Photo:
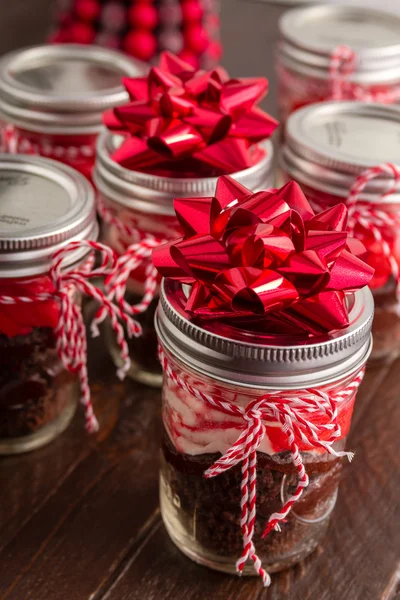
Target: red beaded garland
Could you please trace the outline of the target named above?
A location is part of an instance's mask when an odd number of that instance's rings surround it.
[[[181,6],[183,21],[188,22],[195,21],[200,22],[203,16],[203,9],[199,1],[200,0],[184,0]]]
[[[148,29],[151,30],[155,28],[157,24],[158,20],[158,16],[156,8],[150,4],[139,4],[132,6],[129,10],[129,20],[132,25],[138,28]]]
[[[201,54],[208,48],[209,42],[206,32],[201,25],[190,25],[184,33],[184,36],[187,47],[191,50],[196,54]]]
[[[90,25],[80,22],[76,22],[71,26],[70,30],[70,34],[71,40],[77,43],[88,44],[92,43],[94,39],[95,35],[95,31]]]
[[[100,6],[97,0],[79,0],[76,2],[75,11],[77,16],[83,20],[88,21],[95,20],[99,16],[100,12]]]
[[[129,53],[144,61],[150,60],[155,55],[157,48],[157,42],[155,37],[150,33],[144,30],[129,32],[124,41],[124,49]]]

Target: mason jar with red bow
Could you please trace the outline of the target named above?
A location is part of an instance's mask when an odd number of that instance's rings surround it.
[[[153,323],[158,297],[158,277],[150,259],[153,248],[181,234],[185,210],[179,199],[188,195],[197,197],[200,208],[204,196],[214,193],[218,173],[231,173],[235,179],[255,190],[271,186],[273,182],[272,175],[273,147],[269,137],[277,126],[277,122],[256,106],[266,90],[267,82],[263,79],[230,79],[222,68],[207,72],[196,70],[171,54],[163,53],[159,67],[153,67],[147,77],[124,80],[132,101],[105,114],[105,123],[111,131],[99,136],[94,181],[98,191],[98,209],[103,221],[102,239],[118,253],[120,269],[107,283],[108,297],[117,299],[123,309],[141,323],[142,335],[129,341],[131,356],[130,376],[149,385],[160,386],[162,379],[161,367],[157,358],[157,341]],[[119,365],[120,357],[112,336],[108,335],[111,355]],[[96,321],[104,320],[104,311]],[[174,212],[174,201],[179,208]]]
[[[400,320],[399,316],[400,280],[399,274],[400,260],[400,165],[399,160],[400,112],[397,107],[362,103],[333,102],[318,104],[301,109],[292,114],[287,122],[285,143],[281,155],[281,167],[284,180],[292,179],[299,183],[313,207],[319,211],[345,202],[348,208],[348,227],[354,237],[362,242],[366,250],[365,261],[375,269],[375,274],[370,283],[375,299],[375,315],[373,327],[374,347],[371,357],[379,359],[391,356],[400,350]]]
[[[59,161],[73,167],[90,179],[95,157],[95,145],[97,137],[102,129],[102,112],[107,108],[126,102],[128,96],[121,82],[122,77],[143,74],[148,70],[145,64],[126,57],[120,53],[102,48],[68,44],[69,45],[37,46],[12,52],[4,56],[0,62],[0,115],[1,151],[14,154],[28,154],[39,155]]]
[[[278,44],[279,110],[280,121],[283,125],[291,113],[298,108],[317,102],[329,100],[349,100],[391,104],[400,102],[400,17],[386,12],[353,6],[334,6],[330,5],[296,9],[288,11],[282,16],[279,24],[280,40]]]
[[[125,320],[131,334],[137,334],[137,327],[93,285],[92,279],[104,278],[114,271],[116,258],[113,251],[97,242],[98,230],[95,201],[93,190],[86,178],[69,167],[38,157],[1,155],[0,166],[0,454],[12,454],[29,451],[48,443],[62,432],[72,419],[79,398],[84,405],[87,429],[94,432],[98,426],[92,407],[87,373],[86,336],[80,305],[82,296],[88,296],[104,307],[110,317],[118,338],[122,355],[126,361],[120,375],[129,368],[129,357],[120,320]],[[97,250],[100,255],[99,265],[93,269],[93,254]]]
[[[266,586],[271,582],[269,574],[295,564],[312,552],[325,532],[335,504],[343,457],[353,457],[344,449],[356,396],[371,347],[372,295],[367,286],[374,271],[358,257],[363,248],[351,238],[345,229],[347,210],[343,203],[316,215],[297,184],[291,182],[280,189],[252,193],[228,177],[219,178],[215,195],[198,203],[195,198],[181,201],[184,207],[183,237],[153,250],[154,264],[164,277],[156,320],[164,376],[163,393],[163,432],[161,474],[161,514],[170,537],[185,554],[203,565],[229,573],[258,574]]]

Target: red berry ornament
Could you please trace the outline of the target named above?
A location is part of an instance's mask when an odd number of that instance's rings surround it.
[[[79,0],[76,2],[75,11],[77,16],[81,19],[85,21],[91,21],[95,20],[98,16],[100,12],[100,6],[98,0]]]
[[[203,53],[207,49],[209,42],[206,32],[202,26],[198,25],[192,25],[186,30],[185,34],[185,39],[187,47],[191,50],[198,55]]]
[[[144,61],[148,61],[155,55],[157,48],[157,43],[155,37],[151,33],[144,31],[133,31],[126,36],[124,43],[124,48],[126,52]]]
[[[85,44],[89,44],[93,42],[95,36],[95,32],[93,28],[89,25],[81,22],[76,22],[71,26],[70,31],[71,41],[77,43]]]
[[[149,30],[153,30],[156,26],[158,21],[158,16],[156,8],[150,4],[138,4],[133,6],[129,11],[129,20],[132,25],[137,28]]]
[[[186,0],[181,4],[182,16],[184,22],[201,22],[203,15],[203,8],[198,0]]]

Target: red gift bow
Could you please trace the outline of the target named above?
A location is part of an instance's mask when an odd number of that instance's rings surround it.
[[[346,294],[368,285],[375,271],[357,256],[366,252],[361,244],[350,238],[346,230],[347,208],[342,203],[316,216],[297,183],[290,182],[280,189],[253,193],[227,175],[218,179],[215,198],[176,199],[174,203],[176,213],[185,236],[153,250],[153,263],[161,275],[192,285],[185,308],[190,316],[205,319],[231,319],[255,323],[258,331],[265,326],[267,331],[315,335],[345,327],[349,322]]]
[[[158,67],[152,67],[147,77],[122,79],[132,101],[125,105],[114,108],[104,114],[104,123],[111,130],[126,136],[125,140],[111,158],[126,168],[141,170],[158,166],[163,163],[171,164],[177,161],[181,168],[183,160],[192,159],[189,169],[196,172],[204,166],[211,167],[221,173],[229,173],[250,167],[259,160],[262,153],[256,144],[271,135],[278,125],[277,121],[256,106],[267,91],[268,83],[265,78],[231,79],[221,66],[208,72],[195,69],[169,52],[163,52]]]

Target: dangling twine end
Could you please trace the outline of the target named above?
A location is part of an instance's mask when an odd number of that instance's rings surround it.
[[[128,333],[128,337],[131,338],[132,336],[136,338],[141,336],[142,334],[142,328],[140,324],[136,321],[132,319],[129,319],[127,323],[128,327],[127,326]]]
[[[346,452],[346,456],[347,456],[349,462],[351,463],[355,455],[355,453],[353,452]]]
[[[264,571],[262,575],[263,585],[265,587],[269,587],[271,584],[271,579],[270,575],[266,572]]]
[[[131,363],[129,359],[123,366],[117,369],[117,377],[118,377],[120,381],[123,381],[125,379],[127,372],[128,372],[131,365]]]
[[[96,433],[99,429],[99,424],[95,416],[93,414],[87,421],[86,426],[87,432],[90,434]]]
[[[91,326],[91,332],[92,338],[95,338],[99,336],[100,335],[100,331],[96,321],[92,321]]]
[[[236,565],[236,571],[238,576],[241,577],[242,577],[245,564],[242,558],[241,558],[237,560]]]
[[[269,522],[266,527],[261,537],[262,537],[263,540],[272,530],[278,531],[276,532],[281,532],[281,527],[278,521],[276,520],[272,520],[274,521]]]

